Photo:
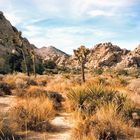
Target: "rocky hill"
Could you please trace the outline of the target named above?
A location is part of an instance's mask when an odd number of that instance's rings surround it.
[[[126,68],[133,67],[140,67],[140,46],[139,46],[133,51],[128,50],[126,49],[122,49],[118,46],[116,45],[114,45],[110,42],[106,42],[108,43],[101,43],[97,44],[92,48],[90,49],[90,53],[88,57],[88,61],[86,65],[88,67],[92,69],[93,68],[100,68],[117,67],[122,66]],[[63,52],[52,46],[48,47],[44,47],[36,50],[37,55],[41,57],[42,59],[46,60],[50,59],[55,61],[58,65],[66,65],[69,67],[76,67],[79,65],[74,56],[73,55],[71,56]]]
[[[107,42],[109,43],[101,43],[94,46],[95,47],[91,49],[91,52],[89,58],[89,67],[93,68],[100,67],[108,67],[115,66],[123,60],[123,58],[131,51],[129,51],[126,49],[122,49],[116,45],[111,44],[113,43]]]
[[[140,45],[132,51],[129,52],[117,66],[120,67],[124,68],[135,67],[140,67]]]
[[[10,22],[7,20],[2,12],[0,12],[0,72],[2,73],[6,73],[10,72],[10,67],[14,67],[14,69],[19,69],[17,70],[22,71],[21,67],[23,58],[23,51],[25,56],[29,56],[31,50],[35,49],[35,46],[31,44],[30,43],[27,39],[22,37],[22,33],[15,28],[17,27],[12,26]],[[9,62],[11,66],[9,66],[8,61],[11,61],[13,62],[10,62]],[[15,61],[15,64],[12,59],[13,57]],[[9,59],[10,57],[10,60]],[[12,64],[13,63],[13,66]]]
[[[58,49],[53,46],[48,46],[50,47],[44,47],[36,49],[35,50],[37,55],[41,57],[42,59],[47,60],[51,60],[56,61],[54,62],[58,65],[63,65],[61,66],[66,65],[67,65],[68,61],[70,57],[71,56],[62,51]]]
[[[9,53],[13,48],[17,49],[18,52],[18,46],[19,47],[23,47],[23,50],[24,48],[27,53],[30,50],[28,49],[35,48],[35,46],[31,44],[30,43],[28,40],[28,39],[22,37],[22,33],[15,28],[17,27],[12,26],[10,22],[6,19],[2,12],[0,12],[0,48],[2,51],[2,48],[7,50]],[[15,48],[16,46],[17,48]]]

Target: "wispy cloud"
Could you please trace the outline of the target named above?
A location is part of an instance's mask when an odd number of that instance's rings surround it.
[[[54,45],[59,48],[66,51],[71,52],[73,48],[78,47],[81,43],[91,47],[96,43],[103,41],[112,41],[119,44],[123,47],[129,46],[129,48],[133,48],[139,41],[139,34],[140,30],[139,26],[140,22],[140,11],[139,7],[140,1],[138,0],[67,0],[69,1],[63,0],[21,0],[23,1],[15,0],[0,0],[0,9],[4,12],[6,16],[11,22],[14,25],[20,30],[22,30],[24,36],[26,36],[31,42],[40,47],[46,45]]]

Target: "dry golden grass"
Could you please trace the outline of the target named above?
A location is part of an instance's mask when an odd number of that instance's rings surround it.
[[[112,104],[105,105],[98,109],[97,109],[96,113],[92,116],[87,118],[84,120],[81,118],[77,119],[79,120],[72,132],[72,140],[76,139],[77,140],[89,140],[96,139],[94,140],[103,139],[111,139],[116,140],[119,138],[125,139],[129,138],[133,136],[133,131],[131,127],[131,122],[126,122],[122,115],[118,113],[116,105]]]
[[[73,75],[69,74],[65,75],[37,75],[37,77],[32,76],[28,77],[26,75],[18,73],[20,74],[8,75],[1,79],[4,82],[14,87],[12,92],[21,97],[16,107],[11,109],[9,117],[11,124],[11,128],[16,131],[18,129],[23,130],[46,131],[52,131],[51,120],[55,115],[56,113],[54,106],[54,104],[57,99],[52,97],[57,95],[55,92],[59,93],[65,97],[66,97],[66,101],[62,103],[66,111],[74,111],[75,115],[74,118],[76,123],[74,128],[73,128],[71,140],[96,140],[107,135],[114,138],[116,140],[115,138],[129,138],[133,136],[133,132],[131,128],[131,123],[130,118],[135,106],[131,101],[132,100],[140,105],[139,101],[140,97],[138,94],[134,94],[135,89],[129,90],[127,86],[133,77],[121,75],[117,76],[113,75],[104,75],[106,74],[98,75],[94,75],[86,74],[86,83],[81,83],[80,75]],[[75,93],[71,97],[73,98],[67,98],[68,93],[72,90],[70,89],[73,88]],[[52,90],[53,92],[48,92]]]
[[[9,115],[9,117],[11,121],[11,125],[16,127],[21,130],[27,130],[44,131],[51,131],[51,129],[50,120],[54,117],[56,112],[55,111],[53,107],[53,103],[47,98],[42,97],[38,98],[34,98],[24,99],[21,100],[20,98],[18,104],[13,108],[11,108]],[[13,125],[14,124],[16,125]]]

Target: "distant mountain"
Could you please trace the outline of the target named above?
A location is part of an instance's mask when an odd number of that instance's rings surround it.
[[[67,61],[70,57],[71,56],[62,51],[58,49],[53,46],[48,46],[50,47],[44,47],[35,49],[37,55],[41,57],[42,59],[47,60],[52,60],[56,62],[56,64],[61,65],[66,65],[67,63]]]

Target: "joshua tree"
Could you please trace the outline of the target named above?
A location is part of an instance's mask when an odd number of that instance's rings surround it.
[[[24,62],[27,75],[30,76],[29,70],[27,64],[26,55],[23,49],[23,41],[21,35],[23,33],[19,32],[17,36],[17,38],[16,36],[13,40],[13,44],[14,43],[16,49],[16,46],[18,46],[17,49],[19,49],[21,51],[23,58]],[[15,48],[14,50],[16,50]]]
[[[86,47],[82,45],[82,47],[81,45],[78,49],[74,50],[74,54],[76,57],[78,61],[81,66],[81,70],[82,78],[83,82],[85,82],[85,70],[84,72],[86,61],[87,63],[87,57],[90,52],[90,50],[86,48]]]
[[[32,59],[33,65],[33,69],[34,75],[36,78],[36,68],[35,64],[36,64],[35,58],[35,54],[34,49],[31,49],[30,54]]]

